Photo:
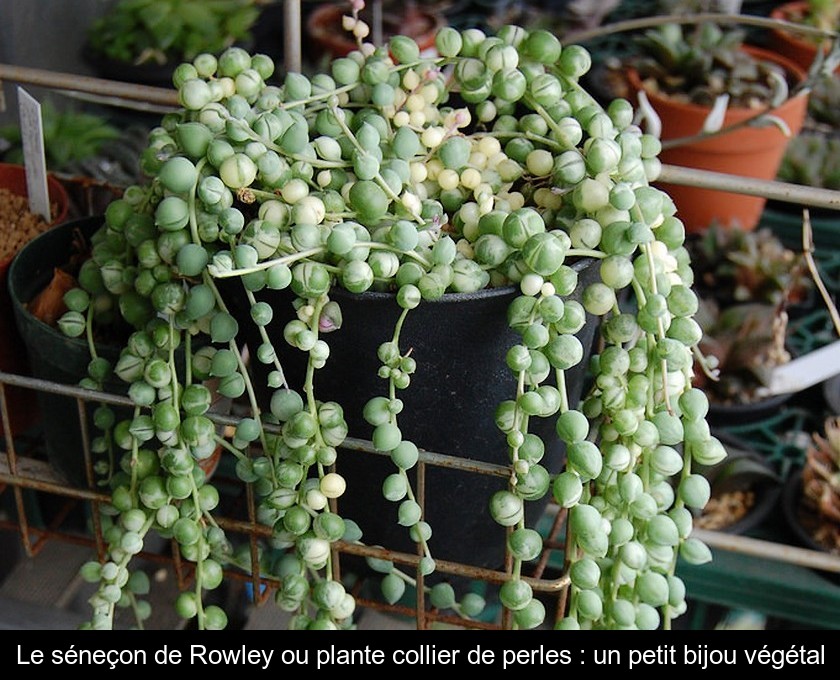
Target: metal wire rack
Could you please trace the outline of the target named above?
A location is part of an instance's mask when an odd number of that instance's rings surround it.
[[[86,435],[88,426],[87,405],[92,402],[123,406],[132,405],[128,398],[18,375],[0,372],[0,414],[5,434],[5,453],[0,453],[0,494],[12,493],[16,510],[16,519],[0,522],[0,529],[14,531],[20,536],[27,556],[36,556],[49,541],[59,540],[89,547],[102,557],[106,553],[99,508],[110,501],[109,495],[95,485],[94,460],[87,437],[83,437],[83,456],[87,483],[82,485],[68,484],[30,443],[21,445],[12,435],[7,389],[16,388],[65,396],[75,401],[82,433]],[[510,629],[510,614],[504,610],[493,620],[468,620],[431,608],[425,596],[423,575],[417,570],[421,556],[369,545],[339,541],[333,545],[335,575],[341,578],[341,556],[387,560],[414,574],[417,582],[415,601],[390,605],[373,597],[359,587],[357,595],[358,606],[413,619],[419,631],[441,624],[477,629]],[[262,572],[257,558],[261,542],[270,537],[272,529],[258,522],[253,486],[230,477],[222,480],[234,500],[231,513],[217,518],[220,526],[229,534],[247,543],[254,567],[250,574],[235,568],[226,569],[226,578],[250,585],[257,606],[265,606],[278,586],[277,578]],[[524,577],[534,590],[552,606],[555,617],[561,615],[569,582],[563,571],[563,543],[565,512],[550,508],[539,527],[545,538],[543,552]],[[695,534],[714,548],[752,556],[777,560],[814,569],[840,573],[840,556],[722,532],[696,530]],[[417,496],[422,505],[425,493],[424,478],[428,466],[442,466],[468,473],[504,477],[510,474],[506,467],[421,450],[418,465]],[[437,560],[437,573],[468,579],[484,587],[498,585],[506,580],[511,561],[507,557],[505,566],[498,570],[482,568],[463,563]],[[24,498],[25,489],[50,494],[66,501],[61,511],[45,526],[32,519]],[[189,586],[193,575],[191,564],[180,556],[174,540],[169,551],[140,553],[137,558],[172,565],[180,589]],[[79,504],[90,506],[90,530],[85,532],[63,527],[63,519]],[[346,448],[368,455],[380,455],[367,440],[348,438]],[[223,426],[236,426],[238,416],[208,414],[216,423]]]
[[[16,520],[0,522],[0,528],[18,532],[29,557],[38,554],[48,540],[62,540],[92,547],[101,558],[105,553],[105,541],[99,513],[100,506],[110,501],[110,495],[97,487],[93,455],[90,445],[87,407],[92,403],[126,407],[134,405],[125,397],[8,373],[0,373],[0,410],[5,438],[5,453],[0,455],[0,493],[11,491],[14,497]],[[7,394],[8,388],[18,388],[67,397],[75,401],[81,433],[86,485],[67,483],[40,454],[38,446],[21,445],[12,434],[12,421]],[[340,555],[387,560],[415,572],[417,597],[413,605],[390,605],[367,597],[358,601],[360,606],[415,617],[418,630],[427,628],[434,622],[454,624],[471,628],[504,628],[510,625],[505,614],[500,622],[470,621],[431,609],[426,602],[423,586],[424,578],[418,569],[421,556],[364,544],[339,541],[334,546],[333,562],[337,577],[341,576]],[[250,582],[254,593],[259,593],[259,604],[265,603],[278,584],[277,578],[261,572],[257,558],[261,540],[271,537],[271,528],[258,523],[253,485],[228,477],[224,481],[234,501],[230,515],[215,518],[229,535],[237,535],[248,543],[254,567],[250,574],[234,569],[225,572],[229,578]],[[547,575],[551,553],[563,549],[557,538],[565,513],[559,512],[546,536],[545,553],[525,579],[535,591],[559,601],[568,586],[568,577]],[[425,495],[425,473],[428,466],[438,466],[473,474],[507,477],[511,473],[506,467],[429,451],[420,451],[416,493],[421,506]],[[48,527],[31,520],[22,494],[25,489],[51,494],[65,499],[69,502]],[[457,562],[436,560],[436,572],[488,584],[501,584],[507,579],[509,563],[500,571]],[[189,585],[192,573],[189,563],[181,558],[174,541],[170,556],[143,552],[140,557],[154,561],[168,561],[173,565],[180,588]],[[90,532],[68,531],[62,527],[62,520],[74,503],[90,504]],[[370,455],[380,455],[367,440],[348,438],[343,448]],[[235,426],[239,418],[231,415],[207,414],[220,426]]]

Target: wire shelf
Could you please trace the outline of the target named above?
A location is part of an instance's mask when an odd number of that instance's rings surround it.
[[[20,375],[0,372],[0,406],[5,442],[5,453],[0,454],[0,493],[13,493],[17,517],[15,521],[0,522],[0,529],[17,531],[29,557],[37,555],[48,540],[62,540],[90,547],[104,560],[106,543],[98,510],[110,501],[110,495],[96,485],[95,462],[89,445],[87,405],[92,403],[126,407],[133,404],[128,398]],[[37,433],[13,434],[10,403],[6,396],[8,388],[23,389],[71,398],[76,402],[79,425],[83,433],[83,450],[77,453],[84,459],[86,484],[70,484],[43,457]],[[498,621],[469,620],[430,608],[423,590],[424,578],[418,569],[422,555],[406,553],[384,547],[339,541],[333,544],[333,560],[336,577],[341,578],[341,556],[387,560],[414,574],[417,596],[413,605],[390,605],[367,596],[358,601],[360,606],[413,617],[418,629],[425,629],[434,623],[446,623],[471,628],[510,628],[511,622],[504,613]],[[231,513],[215,519],[228,535],[248,543],[254,569],[249,573],[231,567],[226,572],[227,577],[249,583],[260,604],[267,602],[279,583],[277,578],[261,571],[258,556],[263,541],[271,537],[272,529],[257,521],[256,496],[252,485],[230,476],[214,477],[214,483],[230,498]],[[567,576],[547,576],[551,552],[563,550],[558,535],[563,525],[564,513],[559,512],[546,536],[545,554],[524,577],[535,591],[559,607],[569,583]],[[423,505],[425,472],[428,466],[442,467],[472,474],[506,477],[511,473],[506,467],[429,451],[420,450],[416,495]],[[436,573],[477,582],[485,586],[502,584],[508,577],[511,561],[507,556],[505,568],[496,570],[453,561],[436,560]],[[31,517],[23,497],[24,489],[66,498],[66,505],[49,526],[40,526]],[[172,564],[180,587],[188,586],[193,575],[190,564],[181,558],[174,540],[168,555],[144,552],[137,557]],[[90,528],[86,533],[62,528],[62,519],[78,504],[90,505]],[[349,437],[342,448],[368,455],[388,455],[374,450],[371,441]],[[220,426],[235,426],[240,417],[210,413],[208,417]],[[266,425],[268,431],[279,432],[279,428]]]

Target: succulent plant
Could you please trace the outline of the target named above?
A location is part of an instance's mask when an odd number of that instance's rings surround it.
[[[804,185],[835,190],[840,189],[840,135],[840,81],[835,74],[821,74],[814,78],[808,101],[808,116],[803,130],[789,142],[779,169],[778,178],[783,181]]]
[[[723,228],[717,224],[712,224],[705,233],[692,236],[686,244],[691,252],[698,292],[702,297],[713,298],[722,306],[747,302],[790,305],[802,302],[813,286],[803,255],[785,246],[779,238],[768,228],[745,230],[737,228]]]
[[[811,131],[804,131],[789,141],[778,172],[778,178],[782,181],[803,185],[834,190],[840,189],[840,137]]]
[[[720,404],[749,403],[761,396],[766,369],[786,363],[791,359],[788,343],[788,312],[791,306],[804,302],[814,286],[803,255],[790,249],[768,228],[747,230],[711,224],[705,233],[691,235],[687,241],[695,272],[695,288],[700,299],[700,310],[697,317],[704,333],[699,347],[714,370],[714,380],[704,376],[699,379],[713,400]]]
[[[777,175],[780,180],[803,185],[836,190],[840,187],[840,166],[837,161],[840,154],[840,138],[837,133],[840,129],[840,81],[835,74],[819,73],[813,80],[808,100],[807,118],[802,132],[790,140]]]
[[[51,100],[46,100],[41,108],[47,167],[53,171],[65,171],[75,164],[86,160],[100,152],[104,146],[120,137],[120,131],[104,117],[83,111],[67,110],[59,110]],[[0,141],[5,141],[7,148],[3,155],[6,162],[23,163],[23,151],[20,127],[15,123],[0,128]]]
[[[49,170],[62,176],[97,180],[116,190],[142,180],[139,157],[147,143],[148,127],[138,123],[134,123],[122,129],[106,116],[72,108],[60,109],[48,98],[42,104],[42,114],[46,165]],[[20,126],[15,123],[0,128],[0,152],[5,162],[23,163],[23,149]]]
[[[253,0],[118,0],[104,15],[92,24],[88,31],[90,45],[95,51],[118,61],[134,64],[153,63],[174,65],[184,60],[191,60],[200,53],[207,52],[217,54],[236,42],[247,39],[260,11]]]
[[[831,416],[824,421],[824,434],[814,433],[810,444],[806,451],[806,457],[802,472],[802,489],[805,502],[816,511],[822,522],[815,530],[814,536],[817,541],[834,551],[840,550],[840,416]]]
[[[801,11],[791,11],[788,15],[788,21],[795,21],[827,31],[835,31],[840,25],[840,5],[834,0],[807,0]]]
[[[818,128],[822,127],[833,130],[840,128],[840,80],[836,74],[821,74],[814,79],[808,103],[808,114],[811,121]]]
[[[728,97],[728,105],[746,108],[756,108],[783,101],[788,94],[789,84],[782,69],[743,50],[746,32],[735,28],[723,28],[713,22],[699,22],[690,26],[668,23],[646,31],[636,39],[640,54],[634,63],[641,78],[662,94],[703,106],[712,106],[722,96]]]
[[[711,400],[719,404],[745,404],[755,402],[763,396],[763,378],[767,370],[791,361],[791,355],[786,346],[788,322],[787,312],[783,308],[765,303],[744,303],[721,307],[712,299],[701,300],[701,309],[697,317],[703,331],[703,337],[699,345],[704,363],[712,368],[714,379],[698,378],[698,384],[702,385]]]
[[[293,628],[351,628],[356,601],[332,569],[337,544],[365,538],[331,501],[378,492],[399,508],[399,521],[417,547],[418,574],[435,572],[435,539],[409,480],[423,445],[402,434],[413,379],[425,368],[400,336],[415,309],[455,294],[509,286],[512,298],[500,320],[515,336],[498,368],[510,379],[510,395],[492,407],[498,441],[509,468],[504,488],[482,500],[480,510],[509,531],[510,567],[498,593],[518,629],[543,626],[547,611],[521,570],[543,550],[543,538],[525,522],[527,503],[549,496],[568,513],[569,597],[556,628],[665,628],[686,609],[684,584],[674,572],[678,555],[695,564],[712,559],[708,547],[692,535],[692,512],[708,501],[708,483],[691,465],[719,463],[727,453],[706,423],[708,397],[693,385],[692,352],[702,337],[684,228],[668,195],[650,184],[658,175],[660,142],[634,125],[632,104],[621,99],[602,107],[578,82],[591,66],[590,53],[547,32],[506,25],[494,35],[445,27],[437,34],[437,57],[423,56],[414,40],[399,35],[380,48],[365,42],[370,28],[357,16],[364,3],[355,0],[344,26],[358,38],[358,49],[312,77],[290,72],[275,86],[271,59],[234,47],[181,64],[174,74],[181,107],[152,132],[143,162],[150,180],[109,205],[89,263],[59,325],[68,335],[85,336],[107,306],[135,327],[116,366],[94,355],[85,385],[97,389],[111,370],[129,385],[134,417],[119,421],[103,409],[95,449],[116,459],[106,478],[110,487],[106,558],[86,565],[84,575],[97,583],[91,627],[110,628],[117,605],[133,603],[130,567],[150,531],[174,538],[198,576],[176,603],[177,611],[206,629],[226,626],[225,613],[203,598],[223,581],[223,565],[249,569],[250,553],[240,559],[213,516],[220,494],[196,468],[215,446],[223,445],[241,479],[254,486],[257,519],[270,530],[269,547],[284,552],[271,575],[279,581],[276,603],[293,614]],[[331,359],[332,331],[346,328],[340,295],[391,295],[398,316],[374,353],[380,391],[360,411],[372,431],[371,445],[395,465],[388,478],[355,488],[331,467],[344,452],[348,431],[346,405],[324,398],[315,378]],[[218,392],[249,407],[232,438],[220,440],[207,414],[210,376],[219,380]],[[250,346],[252,361],[264,368],[268,401],[257,399],[255,377],[240,352],[246,323],[261,340]],[[294,315],[269,334],[277,310],[259,298],[268,290],[288,291]],[[592,387],[579,404],[569,401],[566,373],[581,363]],[[591,363],[577,335],[589,316],[600,321],[601,341]],[[401,595],[398,566],[380,559],[384,595],[390,602]],[[226,279],[247,301],[247,314],[235,319],[220,288]],[[567,448],[562,473],[548,473],[545,441]],[[290,356],[300,357],[307,368],[301,386],[288,382],[282,366]],[[429,595],[434,605],[474,611],[437,584]],[[572,265],[579,258],[594,258],[599,280],[583,284]],[[543,418],[553,425],[546,441],[533,432]],[[186,378],[174,363],[179,348],[187,353]]]

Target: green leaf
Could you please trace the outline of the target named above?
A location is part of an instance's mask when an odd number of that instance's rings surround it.
[[[715,491],[719,492],[726,488],[741,488],[757,483],[781,483],[782,478],[765,463],[744,455],[740,456],[734,455],[730,450],[730,456],[713,478]]]

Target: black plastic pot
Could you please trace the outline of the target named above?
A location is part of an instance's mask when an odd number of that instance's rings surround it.
[[[785,519],[796,540],[804,547],[814,550],[826,552],[832,552],[826,545],[815,538],[814,531],[818,524],[819,520],[815,509],[803,503],[802,470],[798,469],[790,474],[784,485],[782,500],[782,505]],[[840,579],[840,574],[835,577]]]
[[[715,435],[721,440],[727,451],[727,458],[716,465],[710,467],[698,466],[695,471],[704,474],[711,484],[712,498],[719,497],[724,493],[737,491],[752,492],[754,500],[752,505],[744,516],[716,530],[733,534],[745,534],[762,525],[776,510],[782,491],[783,481],[766,457],[757,452],[746,442],[728,433],[716,431]]]
[[[830,414],[840,415],[840,373],[824,381],[822,385],[823,396]]]
[[[721,428],[758,423],[777,415],[780,411],[793,397],[794,393],[767,396],[751,402],[739,404],[725,404],[711,400],[707,419],[710,425]]]
[[[100,77],[113,80],[163,88],[173,88],[173,74],[177,63],[165,63],[149,62],[138,64],[117,60],[96,51],[87,42],[82,46],[81,57],[96,73]]]
[[[516,396],[516,381],[505,363],[506,352],[519,339],[507,325],[507,308],[518,292],[513,286],[470,294],[447,294],[437,302],[423,303],[408,314],[399,339],[402,351],[410,350],[418,365],[409,387],[397,394],[406,404],[398,419],[403,436],[425,450],[501,465],[510,465],[505,439],[493,420],[498,403]],[[314,372],[317,398],[341,403],[352,437],[370,438],[372,430],[362,417],[364,405],[374,396],[387,394],[387,382],[378,377],[377,347],[391,338],[400,309],[393,295],[386,293],[352,294],[337,289],[330,295],[342,306],[343,326],[326,337],[331,353],[325,367]],[[498,567],[503,563],[505,530],[490,518],[487,504],[493,492],[506,487],[507,478],[427,465],[425,475],[426,518],[434,532],[429,545],[436,558],[485,567]],[[339,501],[339,513],[359,523],[365,543],[381,545],[389,549],[412,552],[416,549],[405,528],[397,525],[397,504],[382,499],[381,482],[396,469],[388,458],[349,450],[340,452],[337,470],[347,479],[347,491]],[[273,339],[291,387],[300,389],[305,379],[305,354],[288,348],[281,335],[286,322],[294,316],[291,294],[285,291],[263,291],[256,296],[272,305],[276,315],[267,330]],[[223,289],[233,314],[240,319],[240,331],[253,349],[261,342],[249,315],[249,307],[238,282]],[[588,355],[576,369],[567,372],[566,385],[572,405],[580,399],[585,383],[585,372],[597,325],[591,318],[579,335]],[[552,473],[560,470],[565,454],[553,431],[554,419],[533,418],[533,429],[549,442],[543,463]],[[576,264],[582,284],[598,278],[598,268],[589,261]],[[526,504],[526,520],[533,525],[542,513],[548,500]],[[265,375],[260,372],[255,376],[257,385],[265,386]],[[266,404],[270,393],[263,388],[259,396]],[[254,361],[257,372],[263,368]]]
[[[58,330],[41,321],[28,312],[27,303],[46,286],[52,277],[55,268],[65,266],[73,249],[73,241],[77,232],[88,238],[104,223],[101,215],[62,224],[38,236],[20,251],[9,269],[9,289],[17,328],[25,346],[33,377],[73,386],[86,376],[91,357],[85,338],[69,338]],[[76,401],[70,397],[39,391],[38,398],[48,462],[73,485],[84,485],[85,479],[82,451],[82,437]],[[97,346],[97,351],[113,362],[119,357],[119,347]],[[116,380],[105,386],[109,392],[125,394],[127,385]],[[89,401],[86,406],[89,418],[97,403]]]
[[[76,385],[86,376],[91,357],[86,338],[71,338],[29,313],[26,305],[49,283],[55,269],[65,267],[74,251],[73,242],[80,236],[87,240],[104,224],[104,216],[98,215],[64,223],[49,230],[26,245],[14,260],[9,270],[9,289],[17,328],[25,348],[33,377],[65,385]],[[77,486],[86,485],[82,443],[82,434],[76,399],[40,390],[37,394],[48,462],[69,482]],[[99,342],[95,343],[97,355],[116,365],[124,344]],[[103,388],[108,394],[126,395],[130,386],[114,375],[104,383]],[[94,432],[92,414],[99,403],[92,394],[92,399],[85,401],[88,431]],[[180,347],[175,353],[176,370],[183,376],[187,357]],[[132,329],[126,324],[110,328],[115,337],[124,335],[126,340]],[[228,401],[217,397],[212,408],[219,413],[230,407]],[[131,418],[131,407],[117,407],[117,419]],[[209,460],[201,466],[207,474],[212,468]]]

